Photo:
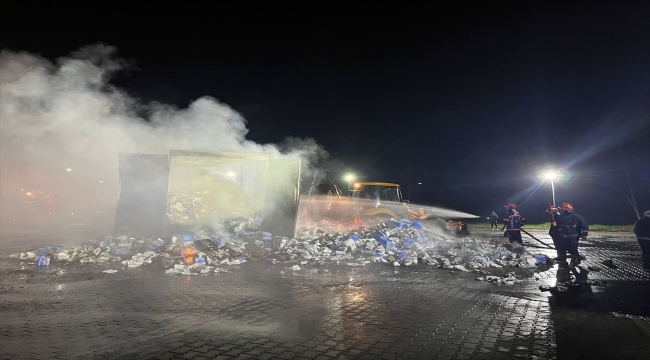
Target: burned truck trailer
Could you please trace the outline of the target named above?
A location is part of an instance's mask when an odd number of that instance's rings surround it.
[[[279,236],[290,237],[294,235],[299,198],[300,168],[301,164],[299,159],[274,159],[264,154],[224,152],[172,150],[169,154],[119,154],[119,173],[120,187],[115,219],[115,231],[126,233],[149,233],[172,232],[182,229],[193,229],[201,227],[218,228],[223,221],[230,218],[247,218],[261,220],[258,229]]]

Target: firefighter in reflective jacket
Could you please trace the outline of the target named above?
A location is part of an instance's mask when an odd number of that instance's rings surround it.
[[[522,244],[521,229],[520,231],[521,226],[525,224],[526,219],[518,213],[516,204],[512,203],[506,205],[507,212],[506,216],[503,220],[504,224],[507,228],[506,233],[505,231],[504,236],[507,236],[513,246],[515,243]]]
[[[574,211],[573,205],[569,203],[564,203],[559,208],[560,214],[553,217],[556,223],[554,231],[554,235],[557,239],[556,247],[558,251],[558,261],[565,261],[566,252],[569,252],[572,260],[569,266],[573,268],[578,265],[584,258],[579,255],[578,248],[579,238],[586,239],[588,235],[589,227],[587,223],[583,217]]]

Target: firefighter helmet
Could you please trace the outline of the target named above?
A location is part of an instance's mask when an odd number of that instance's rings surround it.
[[[562,203],[560,207],[563,211],[574,211],[574,208],[572,204],[568,203]]]
[[[509,203],[504,207],[507,207],[505,208],[509,210],[512,209],[516,209],[517,207],[518,206],[514,203]]]

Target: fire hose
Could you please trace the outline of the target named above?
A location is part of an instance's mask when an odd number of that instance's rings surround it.
[[[526,231],[522,229],[519,229],[523,232],[535,240],[547,247],[551,249],[555,250],[555,248],[549,245],[538,239],[534,236]]]

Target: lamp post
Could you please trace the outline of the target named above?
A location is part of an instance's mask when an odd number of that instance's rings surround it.
[[[552,171],[548,171],[543,175],[545,179],[547,179],[551,181],[552,193],[553,206],[555,207],[556,205],[555,195],[554,182],[553,180],[557,177],[557,174],[556,173]]]
[[[347,180],[348,184],[348,194],[351,190],[351,183],[355,178],[354,174],[353,174],[350,173],[345,175],[344,179]]]

